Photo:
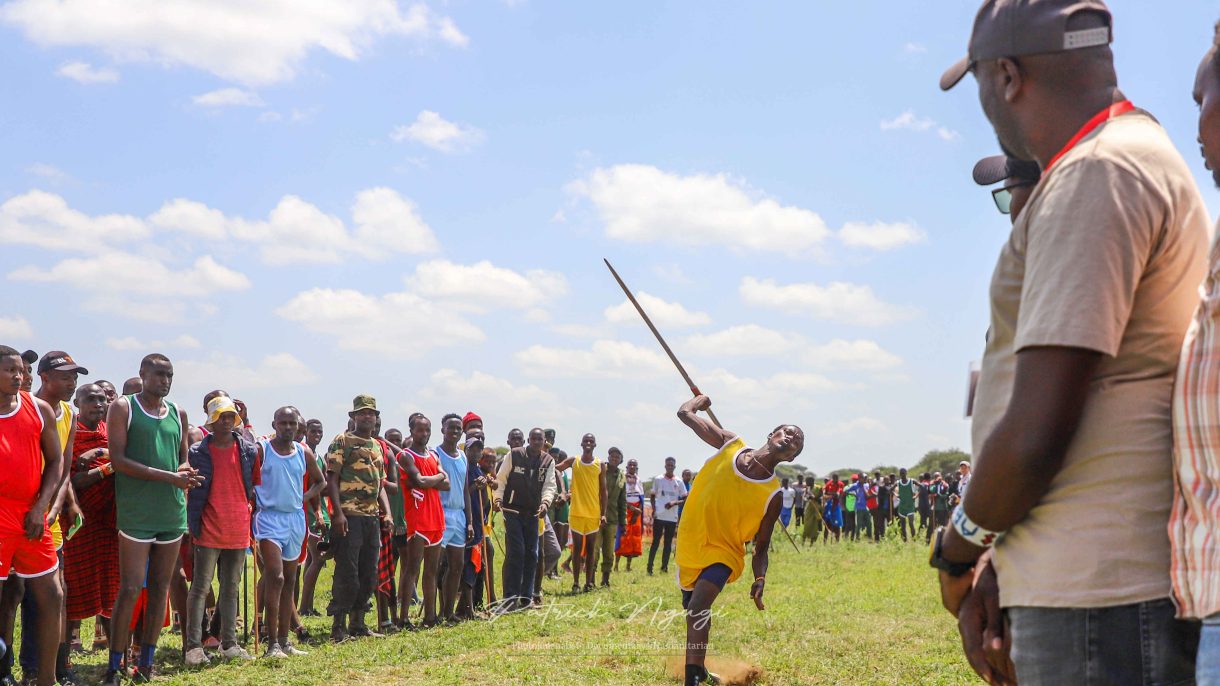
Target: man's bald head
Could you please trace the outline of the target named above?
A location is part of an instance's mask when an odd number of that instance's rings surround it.
[[[126,380],[123,385],[122,394],[125,395],[137,394],[141,392],[143,387],[142,380],[138,377],[133,377]]]

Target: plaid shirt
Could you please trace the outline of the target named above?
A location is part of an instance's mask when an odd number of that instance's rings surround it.
[[[1220,612],[1220,244],[1212,245],[1209,274],[1201,288],[1201,301],[1184,342],[1176,380],[1173,402],[1174,457],[1176,485],[1169,529],[1172,550],[1171,573],[1174,595],[1180,617],[1204,618]]]

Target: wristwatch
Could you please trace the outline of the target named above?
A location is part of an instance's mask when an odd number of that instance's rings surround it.
[[[952,577],[957,578],[973,570],[976,565],[976,561],[966,562],[949,562],[942,557],[942,544],[945,528],[943,526],[937,528],[932,542],[929,561],[930,566],[946,573]]]

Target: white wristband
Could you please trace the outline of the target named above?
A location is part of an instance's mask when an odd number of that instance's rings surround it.
[[[1004,532],[994,532],[983,528],[972,521],[966,514],[962,504],[958,504],[954,510],[951,517],[952,525],[959,535],[967,541],[979,547],[988,548],[993,547]]]

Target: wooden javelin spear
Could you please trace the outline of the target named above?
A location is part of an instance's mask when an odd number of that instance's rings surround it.
[[[698,396],[702,394],[655,326],[647,314],[623,280],[608,260],[604,258],[603,260],[614,278],[678,371],[688,386],[693,395]],[[800,550],[792,536],[785,527],[781,526],[782,530],[799,555]],[[709,406],[706,411],[709,417],[717,427],[724,428]]]

